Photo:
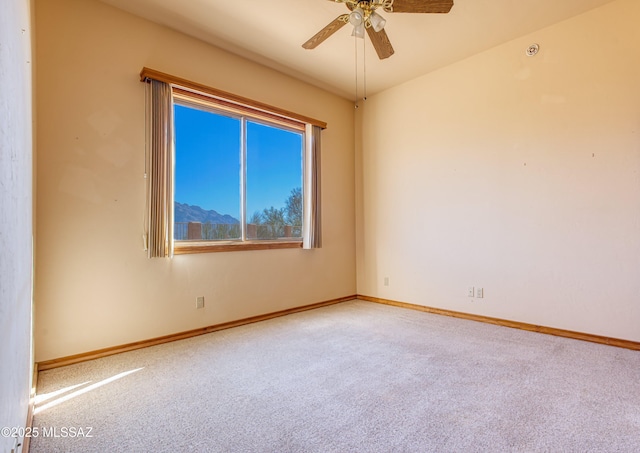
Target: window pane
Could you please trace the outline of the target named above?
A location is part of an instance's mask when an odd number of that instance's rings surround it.
[[[174,215],[175,227],[174,236],[176,240],[225,240],[241,238],[240,220],[240,174],[241,120],[184,105],[175,104],[174,109],[175,141],[175,211]]]
[[[302,236],[302,198],[301,194],[302,180],[303,133],[302,133],[254,122],[247,121],[246,203],[247,215],[247,239],[298,238]]]

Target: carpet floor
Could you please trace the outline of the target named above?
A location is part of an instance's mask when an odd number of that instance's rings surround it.
[[[33,426],[40,435],[31,439],[31,452],[505,452],[640,452],[640,352],[556,337],[360,301],[353,301],[39,373],[36,413]]]

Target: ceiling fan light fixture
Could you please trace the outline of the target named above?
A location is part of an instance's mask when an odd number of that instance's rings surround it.
[[[374,11],[375,12],[372,12],[369,18],[369,21],[375,32],[379,32],[384,29],[384,28],[386,24],[386,19]]]
[[[358,6],[358,7],[353,10],[349,15],[349,22],[355,27],[356,27],[363,24],[364,22],[364,12],[361,7]]]
[[[361,39],[364,39],[365,35],[365,27],[364,23],[361,23],[353,28],[352,36],[354,36]]]

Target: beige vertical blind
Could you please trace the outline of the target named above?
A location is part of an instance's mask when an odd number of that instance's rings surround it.
[[[305,176],[303,238],[303,249],[309,249],[320,248],[322,244],[321,235],[321,191],[320,176],[321,164],[320,160],[321,156],[321,136],[322,128],[318,126],[307,124],[306,131]]]
[[[148,167],[147,214],[147,249],[149,258],[160,257],[171,257],[173,253],[173,121],[172,90],[170,85],[164,82],[149,79],[147,87],[147,131],[148,135],[147,144]]]

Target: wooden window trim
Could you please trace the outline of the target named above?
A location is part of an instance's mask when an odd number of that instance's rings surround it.
[[[262,240],[258,241],[176,241],[174,245],[174,255],[202,253],[242,251],[263,250],[302,248],[302,241],[277,241]]]
[[[195,82],[168,74],[152,69],[144,67],[140,74],[140,80],[144,82],[150,79],[161,81],[184,90],[204,94],[217,99],[237,104],[239,106],[244,106],[285,119],[292,119],[304,124],[311,124],[326,129],[327,123],[319,120],[256,101]]]

